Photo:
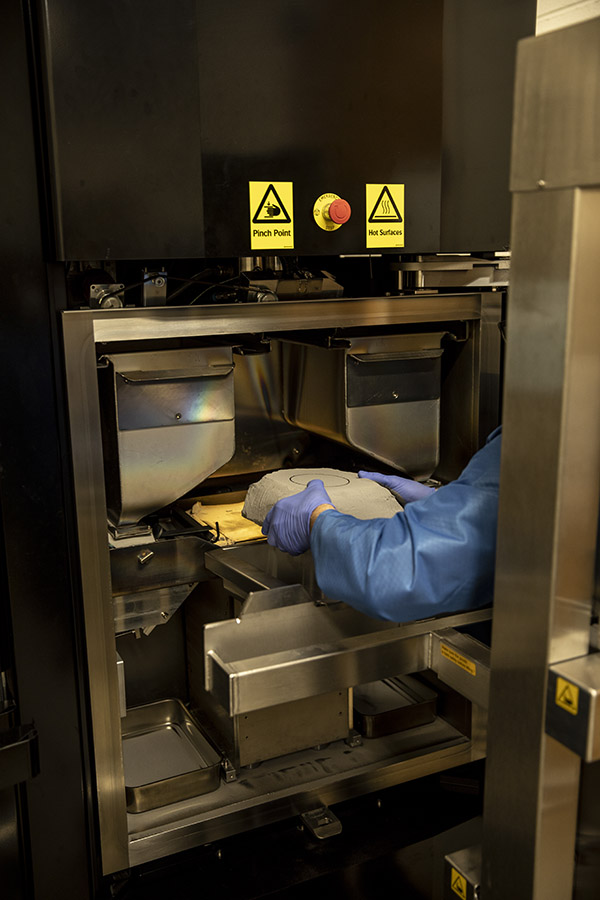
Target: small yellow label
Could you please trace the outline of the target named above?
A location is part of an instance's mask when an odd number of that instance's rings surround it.
[[[366,248],[392,248],[404,246],[404,184],[366,184]]]
[[[476,664],[452,648],[444,644],[440,644],[440,649],[441,655],[473,676],[476,676]]]
[[[579,687],[560,677],[557,677],[555,699],[556,705],[567,711],[573,715],[578,715]]]
[[[293,182],[249,182],[250,210],[250,227],[251,249],[294,249]]]
[[[451,866],[451,890],[463,900],[467,900],[467,883],[465,878],[455,869]]]

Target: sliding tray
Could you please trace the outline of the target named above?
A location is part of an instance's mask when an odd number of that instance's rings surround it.
[[[138,813],[207,793],[218,788],[220,775],[220,756],[202,735],[196,723],[179,700],[169,699],[130,709],[122,723],[122,738],[127,807],[128,812]]]
[[[353,692],[354,724],[358,732],[367,738],[376,738],[428,724],[435,720],[437,693],[410,676],[402,676],[356,686]]]

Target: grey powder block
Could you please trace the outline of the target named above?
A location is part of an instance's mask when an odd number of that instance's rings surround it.
[[[249,487],[242,512],[243,516],[260,525],[273,505],[280,499],[301,492],[311,480],[318,478],[322,480],[334,506],[341,512],[362,519],[391,517],[403,508],[388,489],[368,479],[359,478],[356,474],[329,468],[303,468],[280,470],[267,475]]]

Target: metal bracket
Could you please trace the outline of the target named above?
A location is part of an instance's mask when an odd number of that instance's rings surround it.
[[[362,737],[356,730],[351,730],[349,737],[345,739],[345,743],[351,748],[355,748],[361,746],[363,742]]]
[[[489,697],[490,661],[490,649],[475,639],[452,628],[447,628],[431,633],[431,650],[430,667],[440,679],[469,700],[487,709]]]
[[[123,307],[123,294],[124,284],[95,284],[90,286],[90,307],[93,309],[110,309]]]
[[[30,724],[10,729],[0,734],[0,789],[11,787],[35,777],[39,772],[39,759],[38,736],[37,730]]]
[[[331,811],[328,807],[323,806],[306,812],[301,815],[301,821],[316,839],[323,840],[342,833],[342,825],[339,819]]]
[[[229,759],[225,758],[221,761],[221,766],[224,780],[227,784],[233,782],[237,780],[237,771]]]
[[[600,760],[600,653],[595,653],[554,665],[549,671],[546,713],[546,733],[574,752],[586,762],[594,762]]]
[[[166,271],[157,272],[150,275],[144,270],[143,277],[142,306],[147,307],[165,306],[167,295],[167,275]]]
[[[475,846],[449,854],[445,857],[444,878],[444,900],[478,900],[480,894],[481,870],[481,846]]]
[[[14,711],[16,705],[11,691],[8,671],[0,671],[0,715]]]

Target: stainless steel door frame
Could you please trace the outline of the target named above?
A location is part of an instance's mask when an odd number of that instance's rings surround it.
[[[544,733],[548,666],[588,652],[592,605],[600,481],[600,305],[598,301],[598,237],[600,226],[600,109],[597,86],[600,69],[600,24],[598,20],[521,43],[518,59],[513,160],[512,282],[508,322],[496,583],[491,672],[483,852],[482,897],[487,900],[509,896],[517,900],[564,900],[572,896],[580,766],[578,757]]]
[[[99,822],[103,872],[107,875],[130,865],[122,758],[116,652],[111,594],[109,555],[106,536],[106,505],[95,345],[107,342],[212,335],[234,335],[312,329],[317,321],[320,328],[347,327],[373,327],[406,323],[467,320],[480,321],[482,294],[324,301],[309,301],[202,307],[67,311],[62,314],[66,381],[80,555]]]

